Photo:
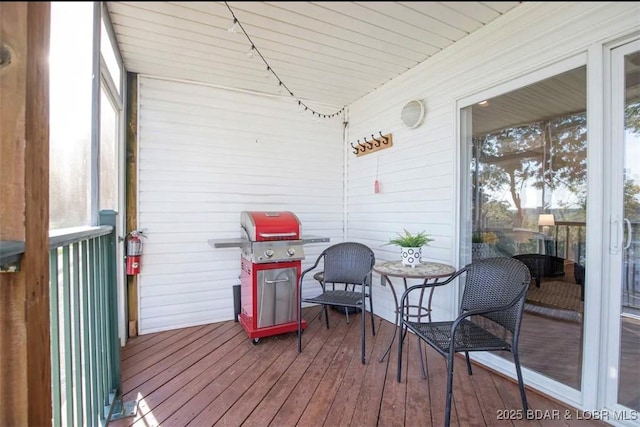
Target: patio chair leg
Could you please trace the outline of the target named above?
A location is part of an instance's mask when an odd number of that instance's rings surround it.
[[[346,324],[350,324],[349,313],[349,307],[344,307],[345,316],[346,320]],[[344,290],[347,291],[348,291],[349,286],[350,285],[345,283]],[[334,285],[334,291],[335,289],[335,283]]]
[[[299,305],[298,318],[298,332],[297,330],[298,336],[298,352],[301,353],[301,345],[302,325],[302,319],[301,308],[301,304]]]
[[[373,314],[374,313],[373,308],[372,298],[372,294],[370,291],[369,297],[370,313],[372,328],[372,335],[376,336],[375,335],[375,322]],[[363,304],[363,311],[364,309],[364,302]]]
[[[397,382],[401,383],[402,361],[403,342],[404,336],[402,323],[396,327],[400,329],[398,339],[398,354],[397,375]]]
[[[421,366],[422,377],[423,379],[427,379],[427,376],[424,362],[424,358],[422,348],[421,340],[419,338],[418,340],[418,348]]]
[[[447,388],[446,403],[445,412],[445,418],[444,427],[450,427],[450,418],[452,398],[453,373],[454,367],[454,354],[449,354],[447,357],[447,365],[448,369]]]
[[[470,361],[469,352],[465,352],[465,356],[467,365],[468,373],[469,375],[473,375],[472,371],[472,367]]]
[[[514,361],[516,369],[521,397],[523,408],[524,413],[526,414],[528,410],[528,405],[524,385],[521,369],[519,358],[517,350],[513,352]]]
[[[328,312],[327,305],[323,305],[324,312],[325,318],[326,328],[329,329],[329,317]]]
[[[363,303],[361,314],[361,358],[362,364],[366,364],[365,355],[365,344],[366,340],[365,333],[365,318],[366,312],[364,309],[364,305]]]

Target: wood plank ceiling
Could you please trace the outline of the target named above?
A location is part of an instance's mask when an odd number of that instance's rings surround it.
[[[106,2],[127,71],[163,77],[194,81],[270,94],[289,93],[293,100],[301,100],[323,114],[332,114],[434,55],[517,6],[519,2],[158,2]],[[240,28],[235,33],[229,31],[234,22],[234,14],[257,49],[251,50],[251,43]]]

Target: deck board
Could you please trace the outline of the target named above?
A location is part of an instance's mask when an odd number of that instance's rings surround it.
[[[443,425],[446,387],[446,359],[428,347],[423,347],[426,359],[427,379],[422,379],[416,338],[410,333],[404,342],[402,382],[396,382],[397,358],[397,341],[382,363],[379,358],[392,338],[395,326],[387,321],[375,316],[376,335],[372,336],[368,316],[366,326],[366,365],[360,362],[360,315],[351,315],[347,325],[344,314],[329,309],[331,324],[329,330],[319,316],[319,307],[309,307],[303,313],[308,325],[302,336],[302,354],[297,352],[297,336],[295,332],[264,338],[255,346],[238,323],[231,321],[132,338],[122,352],[123,385],[124,401],[138,400],[138,410],[135,417],[124,418],[110,423],[111,427],[186,426],[245,426],[249,427],[326,426],[388,427],[393,426],[439,426]],[[474,363],[472,376],[468,377],[464,357],[456,357],[451,426],[483,425],[490,426],[525,425],[529,426],[576,425],[563,420],[497,420],[498,410],[521,409],[517,383]],[[530,408],[543,411],[576,411],[531,390],[527,390]],[[603,426],[602,422],[581,420],[581,426]]]
[[[473,374],[470,378],[470,382],[475,390],[475,396],[479,403],[480,411],[484,421],[487,426],[509,426],[514,424],[507,420],[497,420],[497,410],[506,409],[495,384],[492,378],[492,374],[485,369],[483,369],[472,362]],[[527,397],[530,402],[533,393],[528,393]]]
[[[359,356],[351,358],[342,382],[337,390],[330,407],[324,419],[324,426],[350,425],[367,370],[367,365],[362,364]],[[377,363],[377,353],[374,352],[381,328],[380,319],[376,317],[376,337],[367,336],[367,341],[365,357],[369,363]],[[360,353],[359,340],[352,349],[358,356]]]
[[[175,329],[175,330],[153,333],[135,337],[129,340],[126,346],[121,350],[121,360],[124,361],[131,357],[140,353],[145,349],[156,344],[156,343],[167,340],[174,335],[183,332],[183,329]],[[201,328],[201,326],[193,328],[196,329]]]
[[[123,376],[123,386],[127,389],[134,389],[151,379],[157,378],[166,371],[172,369],[181,371],[183,367],[177,368],[172,365],[189,363],[192,360],[197,360],[199,354],[205,353],[211,351],[201,347],[212,346],[211,342],[215,340],[230,327],[226,324],[216,328],[202,328],[208,333],[205,335],[201,335],[197,341],[185,342],[184,345],[180,342],[175,342],[171,344],[166,344],[169,349],[161,358],[154,358],[154,363],[151,364],[146,360],[141,363],[132,363],[129,377]]]
[[[247,345],[247,341],[239,328],[230,328],[196,352],[185,358],[176,358],[176,363],[137,389],[138,399],[142,398],[145,405],[140,405],[141,412],[135,426],[147,426],[158,425],[168,418],[178,408],[186,404],[194,393],[199,387],[203,387],[225,369],[233,365],[240,356],[250,350]]]
[[[337,321],[333,321],[330,329],[326,330],[326,340],[321,342],[316,339],[305,345],[305,338],[303,333],[303,347],[300,355],[267,395],[264,400],[247,421],[247,425],[253,426],[272,425],[296,425],[300,415],[308,403],[324,372],[328,369],[331,358],[336,352],[348,329],[343,317]],[[272,406],[273,401],[280,403],[277,408],[270,408],[267,412],[266,407]],[[270,421],[264,413],[271,413],[275,411]]]
[[[360,335],[359,328],[349,328],[342,341],[339,343],[337,351],[332,355],[332,360],[327,363],[321,378],[302,414],[297,424],[311,427],[316,426],[322,426],[329,411],[337,395],[337,392],[348,373],[350,363],[354,358],[354,353],[360,353]],[[359,321],[357,316],[350,321]],[[367,334],[372,331],[368,327]],[[282,419],[283,423],[287,419]]]
[[[356,425],[370,426],[377,425],[379,413],[383,396],[384,387],[388,365],[388,355],[384,362],[380,363],[376,360],[377,355],[381,354],[386,348],[392,336],[394,326],[388,322],[382,322],[374,345],[373,354],[367,365],[362,385],[358,393],[358,397],[353,414],[347,425]]]
[[[447,378],[446,359],[432,349],[427,349],[426,359],[428,378],[428,383],[430,399],[431,417],[431,425],[436,426],[440,426],[444,424],[445,414],[445,402]],[[451,425],[457,425],[457,419],[455,401],[452,403],[451,418]],[[454,389],[454,396],[456,395]]]
[[[408,336],[409,341],[404,352],[407,356],[408,362],[403,364],[406,368],[403,373],[403,378],[406,378],[407,389],[411,390],[412,396],[406,399],[404,416],[405,420],[405,425],[413,425],[426,426],[431,424],[431,414],[432,406],[424,403],[430,401],[429,381],[422,378],[418,348],[418,343],[417,338],[413,335]],[[397,373],[397,366],[393,366],[393,374],[395,380]],[[392,351],[397,352],[397,346],[394,346]],[[425,362],[425,368],[427,367]]]
[[[225,413],[219,420],[213,420],[215,426],[240,426],[254,410],[258,407],[275,385],[285,373],[298,356],[297,347],[297,337],[294,333],[283,336],[288,340],[287,351],[282,354],[252,385]],[[324,326],[317,322],[312,322],[306,329],[303,334],[305,340],[315,341],[317,336],[323,332]],[[282,338],[279,336],[275,337],[270,337],[265,341]]]
[[[168,425],[190,425],[198,426],[206,424],[210,425],[222,416],[263,373],[286,349],[286,340],[269,340],[262,345],[256,346],[245,353],[231,366],[213,381],[208,384],[202,389],[185,405],[178,409],[168,420]],[[244,346],[254,345],[245,343]]]
[[[405,404],[407,391],[406,374],[404,382],[397,382],[397,367],[398,355],[396,345],[392,347],[384,362],[386,365],[386,374],[384,379],[382,396],[378,421],[378,425],[394,427],[395,426],[401,427],[405,425]],[[410,350],[403,352],[403,366],[407,367],[407,356]],[[408,368],[406,372],[411,372]]]
[[[455,402],[458,424],[464,426],[477,425],[481,425],[485,422],[483,416],[481,403],[478,399],[478,392],[474,386],[468,374],[465,357],[455,356],[454,371],[453,399]],[[472,366],[472,372],[480,370],[478,366]],[[480,390],[480,394],[484,394],[484,390]]]

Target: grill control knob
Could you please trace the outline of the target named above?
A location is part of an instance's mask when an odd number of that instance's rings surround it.
[[[290,256],[290,257],[295,255],[295,249],[293,248],[288,248],[287,251],[288,256]]]
[[[274,253],[275,252],[271,249],[267,249],[264,253],[265,257],[269,258],[273,257]]]

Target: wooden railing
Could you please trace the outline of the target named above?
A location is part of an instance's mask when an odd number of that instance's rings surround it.
[[[67,229],[54,232],[50,236],[51,369],[52,377],[52,418],[54,426],[101,426],[108,422],[120,390],[120,347],[117,329],[117,304],[115,235],[114,226],[104,226]],[[113,223],[106,214],[103,218],[109,223]]]
[[[580,263],[584,265],[585,251],[586,227],[586,222],[564,221],[556,221],[555,226],[555,251],[554,255]],[[563,245],[559,245],[562,241]]]
[[[631,222],[624,232],[624,241],[629,245],[624,251],[622,302],[623,311],[629,314],[640,315],[640,223],[636,222]],[[575,262],[584,266],[586,257],[585,251],[586,247],[585,243],[586,231],[584,222],[566,222],[558,221],[556,224],[556,237],[555,242],[557,251],[559,242],[563,242],[560,252],[558,256],[575,261]]]
[[[572,261],[577,264],[574,268],[574,277],[576,281],[584,280],[584,269],[586,262],[586,223],[579,221],[556,221],[553,229],[548,236],[541,232],[526,229],[494,228],[486,228],[483,233],[492,233],[497,240],[492,250],[488,256],[510,256],[514,254],[537,253],[556,256],[562,260]],[[623,310],[626,314],[633,314],[640,317],[640,222],[631,222],[625,228],[623,241],[629,245],[624,251],[622,302]],[[507,243],[511,240],[520,242],[512,247],[500,243],[501,236],[506,236],[505,240]],[[513,234],[517,229],[521,234],[520,239]],[[582,271],[582,277],[575,272]],[[505,246],[506,250],[499,251]],[[575,270],[579,267],[583,270]]]

